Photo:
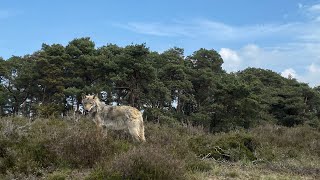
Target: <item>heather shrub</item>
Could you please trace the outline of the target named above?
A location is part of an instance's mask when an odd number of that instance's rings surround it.
[[[130,150],[117,156],[111,161],[104,164],[89,176],[87,179],[93,179],[93,177],[99,179],[185,179],[185,175],[186,171],[184,162],[176,158],[166,151],[157,146],[142,146],[137,147]]]
[[[194,154],[189,150],[188,143],[188,138],[191,136],[185,131],[180,131],[177,125],[175,127],[171,127],[166,125],[162,125],[150,123],[148,123],[146,129],[146,133],[147,143],[150,144],[161,147],[161,149],[165,149],[171,153],[173,155],[178,158],[182,159],[189,156]]]
[[[195,172],[203,172],[210,171],[212,168],[212,166],[210,162],[205,159],[191,158],[187,160],[186,164],[186,168],[188,171]]]
[[[9,142],[4,137],[0,135],[0,174],[4,174],[6,171],[14,166],[14,162],[15,160],[14,155],[10,152],[9,147]]]
[[[255,150],[258,145],[257,141],[255,141],[251,135],[247,133],[241,132],[235,132],[237,133],[232,133],[224,134],[218,139],[216,143],[220,148],[222,153],[228,157],[225,159],[232,161],[244,160],[248,160],[252,161],[256,159],[255,154]]]
[[[320,141],[320,133],[318,129],[308,126],[286,127],[271,125],[266,125],[245,131],[237,130],[232,132],[212,134],[206,132],[200,127],[196,127],[185,124],[162,124],[150,122],[146,122],[146,134],[147,142],[142,144],[134,142],[128,132],[109,130],[107,139],[97,135],[96,127],[93,122],[85,117],[76,121],[52,118],[53,119],[37,119],[32,121],[24,118],[9,117],[0,119],[0,179],[67,179],[73,177],[86,177],[86,179],[186,179],[194,177],[200,174],[206,175],[218,170],[219,166],[244,163],[250,166],[264,167],[270,170],[292,173],[316,175],[319,171]],[[229,178],[239,178],[230,172],[223,175]],[[67,168],[68,172],[60,171]]]
[[[260,146],[257,150],[258,155],[261,159],[269,161],[273,161],[282,159],[287,158],[298,158],[302,155],[305,155],[319,157],[320,155],[320,132],[313,128],[309,126],[299,126],[290,128],[281,126],[268,125],[266,126],[261,126],[254,129],[251,132],[254,137],[255,141],[260,142]]]
[[[31,172],[35,172],[42,168],[46,168],[55,165],[57,161],[56,156],[56,154],[50,150],[50,140],[33,140],[24,138],[16,145],[15,149],[16,155],[20,158],[17,158],[15,166],[15,171],[17,171],[25,173]]]
[[[96,138],[96,134],[94,132],[86,131],[85,132],[81,131],[77,132],[78,131],[71,131],[67,136],[61,139],[56,140],[55,144],[52,144],[53,151],[56,153],[61,162],[65,163],[69,166],[76,168],[81,167],[91,167],[98,161],[101,156],[103,152],[103,144]]]
[[[19,118],[8,118],[6,119],[1,119],[2,128],[1,129],[0,141],[1,147],[0,149],[1,153],[0,157],[1,161],[0,165],[1,173],[8,171],[12,171],[18,173],[37,173],[39,169],[48,167],[52,165],[55,160],[55,155],[49,151],[48,146],[50,140],[45,136],[32,136],[30,122],[25,119]]]
[[[86,119],[82,119],[77,123],[73,124],[69,124],[66,128],[60,130],[50,145],[50,149],[55,153],[59,161],[59,166],[67,166],[73,168],[89,168],[99,162],[101,158],[106,157],[112,158],[115,154],[120,153],[129,149],[132,143],[124,140],[113,140],[115,135],[114,133],[109,133],[108,138],[104,138],[99,135],[94,124],[90,120]]]
[[[20,119],[16,119],[1,120],[0,149],[0,173],[6,173],[6,171],[11,171],[17,173],[22,173],[26,174],[31,173],[38,173],[44,168],[55,168],[68,166],[74,168],[87,167],[91,167],[99,161],[103,155],[103,157],[107,156],[111,158],[119,152],[127,151],[130,147],[130,143],[124,140],[113,141],[113,137],[111,136],[106,139],[98,139],[95,127],[92,122],[86,119],[82,120],[77,123],[67,122],[60,119],[38,119],[30,123],[26,121],[23,123]]]
[[[68,176],[69,170],[58,170],[60,171],[55,171],[51,173],[48,174],[46,178],[46,179],[51,180],[63,180],[68,179]]]

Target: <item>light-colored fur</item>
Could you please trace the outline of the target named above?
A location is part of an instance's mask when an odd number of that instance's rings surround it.
[[[95,118],[93,119],[97,126],[98,131],[106,135],[106,129],[123,130],[127,129],[132,136],[136,141],[142,142],[146,141],[144,133],[144,127],[142,113],[137,109],[133,107],[129,106],[114,106],[106,105],[102,102],[99,99],[96,95],[85,95],[82,99],[82,103],[85,111],[92,115]]]

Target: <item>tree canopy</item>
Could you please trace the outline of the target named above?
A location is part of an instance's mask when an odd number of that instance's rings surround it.
[[[184,57],[184,50],[180,48],[172,48],[161,53],[152,51],[144,44],[132,44],[121,48],[113,43],[97,48],[90,38],[86,37],[72,40],[65,46],[58,44],[47,45],[43,44],[41,49],[32,54],[21,57],[14,56],[6,60],[0,58],[0,115],[45,116],[58,116],[65,115],[68,111],[81,109],[81,93],[98,93],[101,99],[107,104],[130,105],[144,111],[145,120],[163,123],[173,123],[178,121],[195,125],[200,125],[212,132],[225,131],[240,127],[247,128],[266,122],[270,122],[287,126],[293,126],[306,123],[315,126],[320,126],[320,87],[313,88],[292,78],[285,78],[270,70],[255,68],[250,68],[234,73],[227,73],[222,68],[223,60],[216,50],[200,49],[189,56]]]

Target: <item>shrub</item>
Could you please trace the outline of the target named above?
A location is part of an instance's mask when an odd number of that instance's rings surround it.
[[[51,144],[50,147],[55,153],[59,161],[61,167],[66,166],[74,168],[91,168],[103,158],[107,157],[112,158],[117,154],[127,151],[130,147],[131,143],[123,139],[115,140],[116,133],[112,132],[108,132],[108,138],[103,138],[98,135],[96,128],[92,122],[87,119],[81,119],[78,123],[69,125],[64,130],[60,130],[60,134],[56,135],[57,136]]]
[[[7,171],[13,171],[17,173],[23,173],[27,174],[33,172],[31,173],[36,173],[39,169],[48,167],[54,164],[56,158],[54,153],[49,150],[50,139],[48,135],[44,135],[34,134],[35,130],[25,119],[17,118],[9,118],[2,121],[4,125],[2,130],[2,134],[0,142],[1,146],[0,150],[2,155],[0,168],[2,172]]]
[[[121,154],[115,158],[110,162],[108,162],[95,172],[88,179],[95,177],[98,179],[102,178],[103,179],[185,179],[185,167],[183,161],[177,159],[167,152],[163,150],[159,147],[151,147],[139,146],[139,147],[132,149],[125,153]]]
[[[254,154],[257,144],[249,134],[241,132],[234,133],[230,133],[217,135],[217,137],[206,135],[199,136],[189,139],[189,145],[192,151],[196,153],[198,156],[203,157],[212,158],[220,160],[236,161],[246,159],[251,161],[256,159]]]
[[[255,160],[256,158],[254,154],[255,150],[257,146],[257,143],[250,134],[246,133],[240,133],[230,133],[225,135],[218,139],[217,144],[222,150],[223,153],[228,157],[227,160],[236,161],[244,159],[247,159],[251,161]]]
[[[79,132],[73,130],[73,131],[70,132],[68,136],[61,139],[59,139],[52,145],[54,149],[55,152],[61,161],[66,163],[72,167],[91,167],[96,163],[94,162],[98,161],[101,156],[103,151],[102,149],[102,145],[98,139],[96,138],[96,134],[93,132],[83,132],[79,131]]]
[[[50,174],[47,179],[50,180],[65,180],[66,179],[66,175],[60,173],[56,173],[54,174]]]
[[[93,170],[89,175],[85,177],[85,180],[106,180],[107,178],[106,176],[103,168],[96,168],[95,170],[94,168],[94,172]],[[111,177],[108,178],[111,179]]]
[[[290,128],[281,126],[266,125],[262,127],[258,127],[252,130],[251,133],[254,137],[255,141],[259,141],[261,146],[257,149],[259,158],[265,160],[271,161],[286,158],[299,158],[303,155],[318,157],[320,156],[320,132],[312,127],[306,126],[299,126]]]
[[[178,158],[183,159],[187,157],[191,154],[193,155],[193,152],[190,151],[188,145],[188,140],[189,136],[190,136],[186,130],[180,130],[184,128],[183,127],[176,125],[175,127],[171,127],[168,125],[161,125],[157,124],[149,123],[146,128],[147,142],[148,144],[152,144],[161,147],[161,149],[165,149],[170,153]]]
[[[12,155],[8,149],[9,144],[10,143],[1,136],[0,137],[0,174],[4,174],[6,171],[14,166],[14,163],[15,159],[13,155]]]
[[[212,165],[208,162],[205,160],[201,160],[197,158],[193,158],[195,159],[189,159],[191,160],[187,161],[186,165],[186,169],[192,172],[198,171],[203,172],[210,171],[212,169]]]
[[[60,169],[58,170],[57,170],[47,175],[48,176],[44,179],[53,180],[61,180],[70,179],[70,176],[68,179],[68,177],[71,172],[69,169]]]

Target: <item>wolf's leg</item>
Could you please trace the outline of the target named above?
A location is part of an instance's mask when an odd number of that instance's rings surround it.
[[[108,135],[107,130],[107,128],[104,124],[102,127],[103,131],[102,129],[102,134],[103,138],[107,138],[107,133]]]
[[[130,134],[131,134],[134,140],[138,142],[142,141],[141,140],[139,132],[137,128],[133,126],[131,126],[129,125],[128,129]]]
[[[139,128],[140,132],[140,141],[145,142],[146,142],[144,131],[144,125],[142,120],[140,123],[140,130]]]
[[[98,139],[105,138],[107,137],[107,131],[106,126],[99,124],[97,124],[96,127],[97,127],[97,131],[96,136]]]
[[[100,138],[105,138],[107,134],[106,130],[106,126],[104,125],[102,120],[100,116],[99,116],[94,119],[96,124],[97,130],[97,136],[98,140]]]
[[[97,124],[97,126],[96,124],[97,130],[96,135],[97,139],[101,139],[103,136],[103,130],[102,126],[101,126]]]

